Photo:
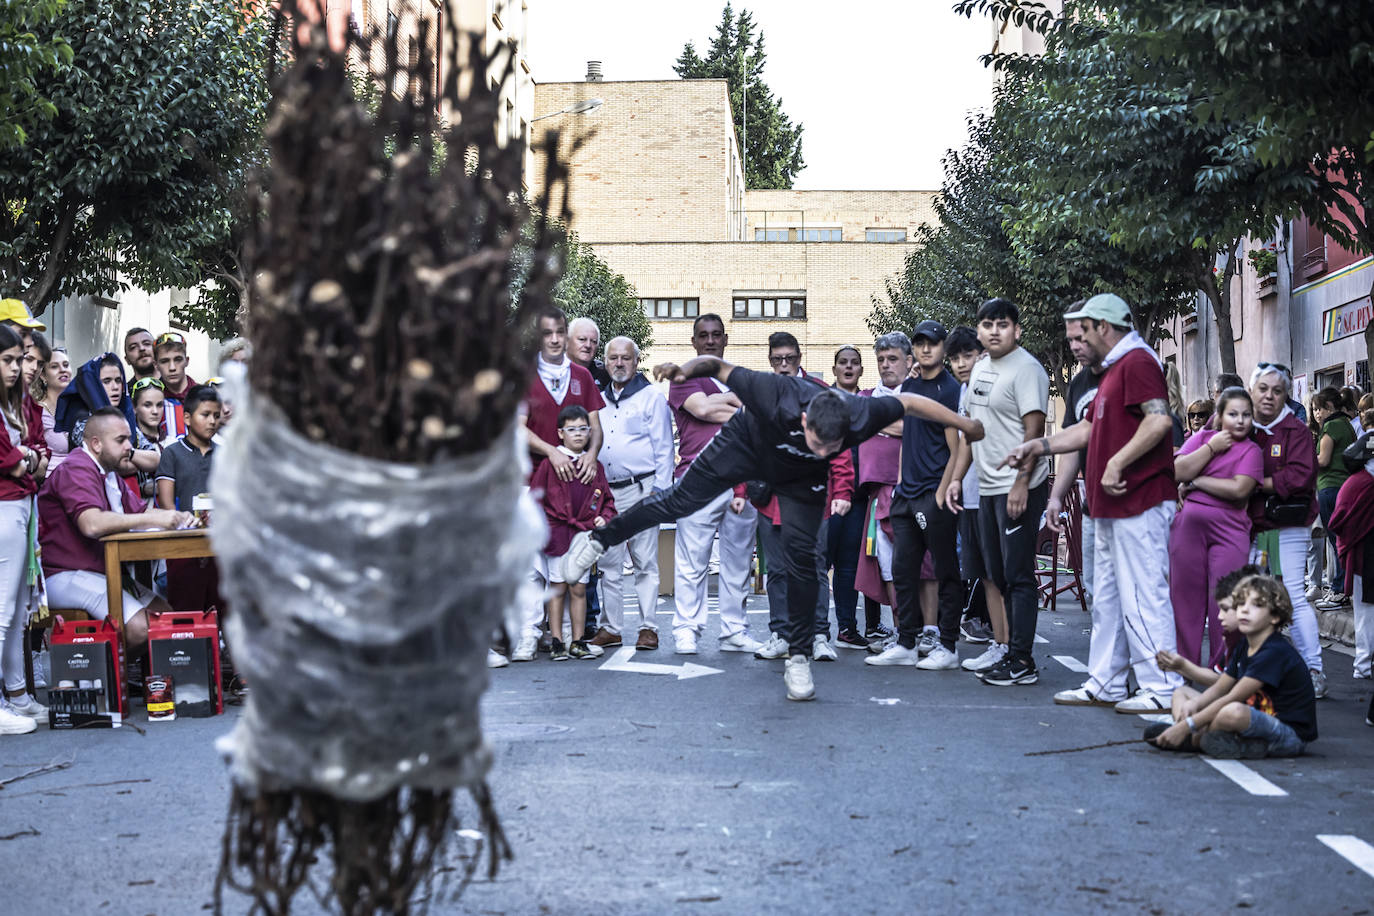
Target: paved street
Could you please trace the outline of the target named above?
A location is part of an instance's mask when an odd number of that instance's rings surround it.
[[[1107,710],[1054,707],[1050,694],[1081,679],[1066,666],[1087,658],[1087,616],[1075,610],[1040,616],[1039,685],[991,689],[967,674],[864,666],[862,652],[844,651],[838,662],[813,665],[819,699],[801,704],[784,700],[780,663],[716,653],[712,637],[692,663],[722,672],[687,678],[606,669],[613,652],[597,661],[519,664],[494,672],[484,719],[498,761],[492,783],[516,857],[494,882],[475,882],[458,904],[437,900],[432,911],[518,914],[1024,911],[1190,913],[1238,909],[1259,913],[1369,913],[1374,878],[1319,840],[1318,835],[1353,836],[1374,844],[1374,786],[1369,763],[1374,731],[1362,725],[1370,685],[1350,679],[1350,657],[1327,650],[1332,696],[1319,704],[1321,737],[1307,758],[1229,765],[1230,776],[1194,755],[1164,755],[1140,745],[1032,757],[1028,754],[1138,737],[1142,722]],[[74,753],[71,768],[22,780],[0,790],[0,845],[7,867],[6,910],[27,915],[197,913],[210,902],[228,783],[211,745],[236,713],[219,720],[185,720],[111,732],[49,733],[3,740],[0,780]],[[638,654],[631,662],[678,666],[686,660],[663,651]],[[751,599],[751,620],[764,622],[762,599]]]

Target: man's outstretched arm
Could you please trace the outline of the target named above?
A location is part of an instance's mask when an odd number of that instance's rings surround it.
[[[900,393],[895,396],[902,402],[906,416],[914,416],[960,430],[970,442],[981,440],[984,436],[983,424],[978,420],[961,416],[933,399],[924,396],[908,393]]]
[[[694,378],[711,377],[725,384],[731,371],[737,367],[721,358],[710,356],[698,356],[682,364],[664,363],[655,366],[653,372],[655,379],[659,381],[684,382]]]

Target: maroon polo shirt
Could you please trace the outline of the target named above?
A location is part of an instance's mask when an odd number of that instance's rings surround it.
[[[568,385],[568,391],[561,404],[554,399],[537,372],[533,374],[525,400],[527,428],[542,440],[554,446],[559,444],[557,417],[563,406],[580,405],[592,415],[604,406],[604,401],[587,369],[572,361]],[[530,452],[532,464],[535,468],[544,460],[543,456]]]
[[[88,509],[110,511],[105,488],[105,474],[83,449],[75,449],[57,468],[50,472],[38,493],[39,534],[44,572],[48,577],[60,572],[83,570],[104,574],[105,570],[103,549],[100,540],[83,536],[77,524],[77,518]],[[121,478],[120,483],[124,513],[135,514],[142,511],[142,501]]]

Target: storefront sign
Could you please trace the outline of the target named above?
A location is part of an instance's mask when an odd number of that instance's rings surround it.
[[[1361,333],[1371,323],[1371,314],[1374,310],[1370,297],[1366,296],[1328,311],[1323,314],[1323,342],[1328,343]]]

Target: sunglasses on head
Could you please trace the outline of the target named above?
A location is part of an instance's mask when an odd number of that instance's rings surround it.
[[[154,344],[159,346],[166,343],[179,343],[185,345],[186,339],[182,334],[173,331],[163,332],[156,340]]]
[[[135,394],[147,388],[155,388],[165,392],[165,385],[161,380],[150,377],[145,377],[134,382],[130,389],[130,394]]]
[[[1258,362],[1256,368],[1263,369],[1276,369],[1288,375],[1292,375],[1291,369],[1284,364],[1275,362]]]

